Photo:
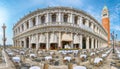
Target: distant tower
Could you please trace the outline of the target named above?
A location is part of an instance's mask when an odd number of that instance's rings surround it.
[[[107,6],[104,6],[104,7],[102,11],[102,25],[108,33],[108,47],[110,44],[110,25],[109,16],[109,12]]]

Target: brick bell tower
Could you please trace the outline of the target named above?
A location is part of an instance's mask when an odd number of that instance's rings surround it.
[[[108,33],[108,46],[110,46],[110,25],[109,16],[109,12],[107,6],[104,6],[103,10],[102,11],[102,25]]]

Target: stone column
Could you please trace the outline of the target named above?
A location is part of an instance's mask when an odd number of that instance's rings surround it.
[[[97,48],[97,38],[95,41],[95,48]]]
[[[61,18],[60,22],[64,22],[63,19],[64,21],[63,16],[64,18],[64,13],[61,13],[61,15],[60,20]]]
[[[29,23],[29,27],[32,27],[32,20],[30,18]]]
[[[36,25],[38,25],[38,19],[39,21],[38,16],[38,14],[35,18]]]
[[[36,34],[36,50],[40,49],[39,48],[39,43],[38,38],[38,34]]]
[[[99,44],[100,42],[98,40],[98,47],[99,49]]]
[[[72,23],[75,24],[75,15],[72,15]]]
[[[49,21],[51,24],[52,20],[52,14],[49,14]]]
[[[89,37],[87,37],[86,40],[86,49],[89,49]]]
[[[31,48],[31,36],[29,36],[29,48]]]
[[[91,23],[91,28],[93,31],[93,23]]]
[[[91,38],[91,48],[94,49],[94,38]]]
[[[47,11],[47,14],[45,16],[45,21],[46,23],[50,22],[49,18],[50,20],[49,15],[49,13]]]
[[[24,25],[24,30],[28,29],[27,28],[27,27],[26,23],[22,24]]]
[[[20,24],[20,32],[19,31],[17,28],[17,35],[19,33],[22,32],[22,26]]]
[[[20,39],[20,47],[22,47],[22,43]]]
[[[60,17],[61,15],[59,11],[57,14],[57,18],[58,16],[57,22],[60,22],[61,17],[60,19]]]
[[[77,25],[80,25],[80,17],[78,15]]]
[[[24,38],[24,48],[26,48],[26,38]]]
[[[70,14],[68,14],[68,23],[72,23],[70,21]]]
[[[47,39],[46,46],[46,50],[49,50],[49,33],[47,31],[46,36],[46,41]]]
[[[71,35],[72,41],[73,39],[73,33],[71,31]],[[71,43],[71,47],[73,50],[73,41]]]
[[[71,12],[70,17],[70,23],[73,23],[73,14]]]
[[[79,26],[81,26],[83,22],[83,19],[80,15],[80,21]]]
[[[38,24],[41,24],[41,16],[38,16]]]
[[[61,49],[61,32],[59,32],[59,41],[58,45]]]
[[[89,20],[87,18],[85,24],[88,28],[89,26]]]
[[[83,42],[82,44],[83,37],[84,36],[80,35],[80,47],[78,48],[82,49],[82,46]]]

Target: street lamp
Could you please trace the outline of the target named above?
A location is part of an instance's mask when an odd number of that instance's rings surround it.
[[[6,40],[5,35],[5,31],[6,27],[4,23],[2,27],[3,29],[3,43],[4,49],[5,51],[5,47],[6,43],[5,45]]]
[[[115,43],[114,43],[117,38],[117,33],[115,36],[114,34],[114,30],[111,34],[111,37],[113,41],[113,52],[114,54],[114,49]]]

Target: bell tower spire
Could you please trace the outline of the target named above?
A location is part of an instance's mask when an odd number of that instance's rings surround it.
[[[110,26],[109,15],[109,11],[107,7],[108,6],[104,6],[102,12],[102,25],[107,32],[108,34],[108,47],[110,44]]]

